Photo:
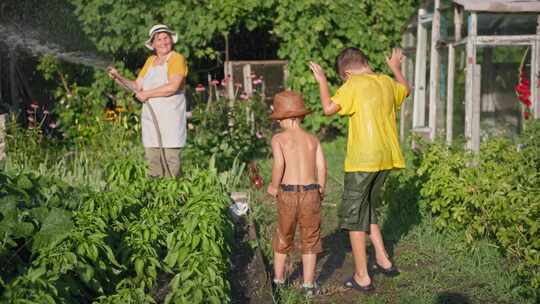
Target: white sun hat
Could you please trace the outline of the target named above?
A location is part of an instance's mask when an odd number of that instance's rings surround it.
[[[157,24],[152,27],[149,31],[149,39],[145,42],[145,46],[151,50],[155,50],[152,46],[152,41],[154,37],[157,33],[164,32],[166,32],[170,34],[172,38],[173,44],[177,43],[178,39],[178,34],[168,28],[168,26],[161,24]]]

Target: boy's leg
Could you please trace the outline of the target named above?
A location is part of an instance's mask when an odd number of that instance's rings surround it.
[[[282,253],[274,252],[274,280],[280,283],[283,283],[285,279],[284,277],[285,265],[287,255]]]
[[[371,280],[369,276],[367,266],[366,243],[366,231],[349,231],[349,234],[355,266],[355,274],[354,278],[358,284],[362,286],[366,286],[370,284]]]
[[[304,284],[307,285],[313,285],[315,280],[316,264],[317,254],[312,253],[314,254],[302,254],[303,270]]]
[[[278,218],[278,225],[272,241],[272,245],[274,253],[274,262],[275,280],[280,282],[284,281],[285,262],[287,254],[291,249],[293,245],[294,235],[296,228],[297,197],[297,193],[293,192],[285,192],[279,191],[277,196]]]
[[[354,278],[357,283],[362,286],[368,286],[371,282],[368,272],[366,248],[366,236],[371,228],[370,224],[375,221],[375,216],[371,209],[370,194],[377,176],[377,172],[346,172],[344,178],[344,187],[343,200],[339,210],[340,220],[340,227],[349,231],[349,234],[355,266],[355,274]]]
[[[370,236],[371,242],[375,250],[376,260],[377,264],[378,264],[384,268],[391,268],[392,264],[388,257],[388,255],[384,246],[382,235],[378,224],[370,224]]]
[[[384,246],[383,238],[379,225],[378,225],[374,219],[370,224],[370,238],[373,246],[375,250],[376,262],[384,268],[388,268],[392,266],[392,264],[388,257],[388,254]],[[372,213],[374,213],[377,206],[379,206],[382,198],[383,186],[387,176],[389,172],[388,170],[379,171],[373,183],[373,186],[370,192],[370,201],[372,208]]]
[[[321,203],[319,189],[313,189],[301,193],[299,204],[299,221],[301,238],[304,285],[313,286],[315,279],[317,253],[322,252],[322,247],[320,235],[321,215]]]

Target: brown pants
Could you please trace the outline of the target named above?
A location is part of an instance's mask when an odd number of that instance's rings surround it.
[[[321,217],[320,213],[321,205],[319,189],[305,190],[299,189],[295,191],[286,191],[280,190],[277,195],[278,215],[278,226],[272,242],[273,250],[278,253],[287,254],[292,248],[297,222],[300,228],[301,246],[302,254],[316,254],[322,251],[320,232]]]
[[[152,177],[168,177],[169,175],[163,159],[162,158],[160,148],[145,148],[145,157],[149,167],[148,174]],[[166,163],[171,171],[172,176],[178,176],[180,173],[180,148],[164,148],[165,152]]]

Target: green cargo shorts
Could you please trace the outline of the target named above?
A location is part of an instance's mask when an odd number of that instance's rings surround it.
[[[342,202],[338,211],[339,223],[342,229],[353,231],[370,231],[370,224],[377,224],[375,209],[380,205],[382,193],[382,187],[389,172],[388,170],[374,172],[345,172],[344,179],[344,189]]]

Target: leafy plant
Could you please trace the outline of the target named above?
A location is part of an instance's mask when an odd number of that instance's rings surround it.
[[[484,142],[478,154],[467,152],[460,148],[447,146],[441,142],[423,145],[413,158],[418,160],[416,169],[419,176],[415,186],[421,197],[421,205],[425,213],[434,217],[434,225],[441,230],[463,231],[466,240],[471,244],[473,240],[486,238],[490,239],[505,252],[510,259],[516,259],[518,272],[523,283],[516,286],[517,290],[525,296],[539,299],[538,289],[540,285],[540,224],[537,220],[540,216],[540,191],[538,187],[540,183],[540,153],[539,140],[540,122],[534,121],[527,124],[524,132],[521,136],[517,145],[509,140],[502,138],[488,140]]]

